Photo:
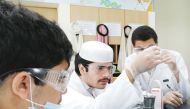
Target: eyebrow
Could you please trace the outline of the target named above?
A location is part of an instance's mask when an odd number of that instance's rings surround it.
[[[109,67],[113,65],[107,65],[109,66],[103,65],[98,65],[98,67]]]
[[[152,44],[150,45],[149,45],[145,47],[138,46],[134,48],[140,48],[143,49],[141,48],[145,49],[155,45],[157,44]]]

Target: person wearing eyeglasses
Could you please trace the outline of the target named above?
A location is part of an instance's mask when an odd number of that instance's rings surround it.
[[[1,0],[0,3],[0,109],[59,109],[60,107],[61,95],[67,92],[66,86],[71,73],[67,70],[69,66],[71,57],[73,52],[71,44],[62,30],[55,23],[48,20],[36,13],[20,6],[15,6],[14,4]]]
[[[161,84],[161,88],[163,92],[163,100],[164,104],[169,104],[173,106],[177,107],[183,104],[183,101],[190,97],[188,89],[189,85],[188,78],[188,73],[186,65],[180,53],[177,52],[177,51],[165,49],[160,50],[162,63],[156,66],[152,69],[145,72],[139,75],[135,81],[135,83],[138,87],[144,91],[146,91],[150,92],[151,88],[155,87],[154,86],[154,82],[155,80],[159,80]],[[133,45],[133,54],[137,54],[153,46],[158,46],[158,38],[156,32],[150,27],[145,25],[137,28],[133,32],[131,40]],[[126,65],[130,63],[133,59],[133,57],[132,56],[128,56],[126,60]]]
[[[111,82],[112,78],[112,73],[116,72],[115,71],[115,67],[113,64],[113,52],[112,48],[105,44],[98,41],[90,41],[83,44],[80,51],[75,57],[75,71],[72,75],[69,84],[70,87],[78,92],[82,93],[83,95],[95,98],[97,96],[101,93],[102,93],[105,87]]]
[[[113,52],[112,48],[108,45],[104,43],[97,41],[88,41],[83,44],[79,52],[75,57],[75,70],[72,74],[68,86],[68,92],[62,96],[63,101],[61,103],[63,109],[135,109],[137,105],[141,102],[139,98],[140,95],[137,89],[133,86],[133,82],[137,75],[144,71],[153,67],[159,63],[159,49],[156,47],[151,47],[138,55],[139,56],[135,56],[135,61],[125,68],[118,78],[111,84],[112,75],[115,70],[113,63]],[[148,60],[151,56],[155,57],[155,60]],[[140,63],[144,63],[143,67]]]

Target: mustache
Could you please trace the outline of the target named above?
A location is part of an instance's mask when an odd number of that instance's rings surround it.
[[[103,81],[108,81],[108,83],[111,83],[111,78],[109,78],[105,77],[105,78],[98,80],[98,82]]]

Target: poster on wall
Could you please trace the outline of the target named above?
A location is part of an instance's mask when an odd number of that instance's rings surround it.
[[[123,9],[136,10],[147,11],[148,8],[152,1],[153,0],[71,0],[70,2],[71,4],[80,5],[88,6],[103,7],[110,8]]]
[[[76,5],[87,6],[103,7],[108,8],[125,9],[134,10],[147,11],[150,4],[151,4],[152,0],[19,0],[22,1],[35,1],[39,2],[56,3],[68,3]]]
[[[60,0],[20,0],[20,2],[29,1],[33,1],[31,2],[35,1],[33,2],[39,2],[52,3],[58,3],[62,1]]]

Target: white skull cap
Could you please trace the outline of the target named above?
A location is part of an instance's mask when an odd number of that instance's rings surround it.
[[[97,41],[88,41],[86,42],[82,45],[80,50],[79,52],[79,56],[84,59],[89,61],[96,62],[113,62],[113,52],[112,48],[108,45],[104,43]]]

